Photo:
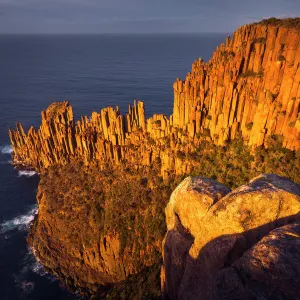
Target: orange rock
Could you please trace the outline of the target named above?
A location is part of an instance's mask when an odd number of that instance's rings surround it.
[[[229,193],[229,189],[214,181],[201,178],[187,178],[174,190],[166,209],[166,219],[168,231],[163,244],[164,250],[163,256],[164,260],[162,289],[167,299],[223,299],[218,297],[218,280],[225,268],[232,265],[235,269],[237,265],[243,269],[243,264],[235,263],[250,247],[254,246],[263,237],[276,228],[295,221],[300,220],[300,186],[282,177],[268,174],[258,176],[245,185],[238,188]],[[285,290],[286,296],[290,292],[299,293],[298,287],[292,291]],[[222,281],[229,280],[226,275],[219,284],[222,288]],[[229,288],[233,296],[236,292]],[[239,299],[232,296],[227,299]],[[228,281],[227,285],[233,284]]]
[[[166,155],[160,145],[167,145],[166,140],[179,141],[183,144],[194,145],[204,131],[205,139],[213,141],[217,145],[224,145],[226,141],[234,139],[241,134],[246,144],[254,147],[265,145],[268,138],[273,135],[282,136],[283,146],[292,150],[300,150],[300,116],[299,112],[300,102],[300,31],[299,27],[289,28],[283,25],[263,23],[242,26],[235,32],[232,38],[227,38],[226,43],[217,48],[210,60],[206,64],[201,58],[195,61],[184,82],[178,78],[173,86],[174,90],[174,99],[173,114],[169,119],[160,113],[146,120],[145,115],[144,102],[134,101],[133,107],[129,105],[128,114],[122,116],[118,107],[103,108],[100,113],[93,112],[90,119],[85,115],[75,126],[72,109],[68,102],[53,103],[42,114],[42,123],[38,131],[31,127],[26,135],[21,124],[17,124],[16,130],[8,130],[14,152],[14,163],[32,167],[38,170],[57,164],[64,164],[73,159],[82,159],[87,163],[96,160],[101,166],[108,161],[117,163],[130,162],[138,166],[151,164],[151,159],[145,152],[145,148],[150,148],[162,160]],[[161,171],[171,170],[178,174],[184,174],[191,167],[181,162],[174,163],[174,159],[167,159]],[[121,146],[116,155],[112,147]],[[172,146],[171,150],[176,154],[177,148]]]

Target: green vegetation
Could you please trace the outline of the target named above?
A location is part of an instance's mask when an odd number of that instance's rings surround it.
[[[268,95],[269,99],[273,102],[275,101],[278,96],[278,92],[277,94],[271,93],[269,90]],[[277,104],[282,106],[282,104],[281,103]]]
[[[234,59],[235,55],[235,52],[231,51],[230,51],[224,50],[226,51],[222,51],[220,55],[226,60],[230,60]]]
[[[158,127],[162,126],[161,125],[161,120],[156,120],[155,122],[154,120],[152,124],[154,124]]]
[[[125,281],[115,285],[107,294],[108,299],[157,299],[160,293],[159,278],[159,268],[161,261],[161,244],[166,232],[166,228],[164,210],[175,187],[188,175],[212,178],[232,188],[245,184],[254,177],[262,173],[274,173],[287,177],[296,182],[300,183],[300,151],[293,151],[282,148],[282,137],[274,135],[267,139],[266,144],[267,148],[260,147],[253,150],[244,145],[242,138],[237,138],[223,147],[217,146],[210,142],[204,141],[188,153],[181,149],[172,154],[183,162],[188,161],[192,167],[190,174],[179,176],[172,175],[168,178],[163,180],[160,176],[161,159],[155,159],[151,167],[145,167],[138,169],[134,166],[118,167],[108,164],[105,170],[101,170],[95,165],[86,166],[81,162],[74,162],[62,167],[52,167],[41,177],[38,198],[46,197],[46,209],[49,215],[49,220],[54,220],[65,246],[69,245],[81,252],[83,248],[92,248],[99,243],[99,239],[108,236],[117,236],[120,242],[120,255],[125,265],[132,265],[136,275],[131,276]],[[250,122],[247,127],[252,127]]]
[[[251,130],[253,126],[253,122],[251,122],[246,125],[247,130],[251,131],[249,130]]]
[[[259,147],[252,151],[249,147],[245,146],[241,138],[236,139],[229,143],[226,147],[217,146],[209,142],[204,141],[196,152],[185,156],[189,159],[194,158],[194,167],[191,173],[194,176],[200,175],[206,177],[215,179],[231,188],[237,187],[246,183],[252,178],[262,173],[274,173],[288,178],[300,184],[300,151],[292,151],[282,147],[282,136],[273,135],[267,139],[267,148]]]
[[[110,300],[128,300],[126,299],[137,300],[160,299],[161,294],[158,288],[160,285],[160,274],[161,264],[159,263],[146,268],[139,273],[128,277],[125,281],[117,284],[110,290],[105,299]],[[100,297],[95,299],[104,299]]]
[[[204,128],[203,131],[202,135],[204,136],[202,137],[210,137],[210,129],[208,128]]]
[[[264,25],[280,27],[291,28],[300,29],[300,18],[293,18],[279,19],[273,17],[273,18],[266,19],[254,24],[260,24]]]
[[[246,49],[247,45],[247,41],[243,41],[241,47],[242,49]]]
[[[240,77],[244,78],[251,77],[262,78],[264,74],[263,71],[255,72],[251,70],[247,70],[247,71],[241,74],[240,73]]]
[[[137,273],[142,272],[146,267],[161,264],[161,245],[166,229],[164,210],[172,192],[182,179],[182,177],[172,178],[166,185],[159,175],[158,171],[161,164],[160,159],[155,159],[152,167],[138,171],[130,167],[118,168],[108,165],[106,170],[101,171],[97,166],[86,166],[81,162],[74,162],[62,167],[52,166],[41,178],[39,189],[38,198],[46,197],[46,205],[47,217],[59,230],[56,235],[61,241],[61,247],[75,249],[82,251],[87,248],[94,248],[99,242],[100,238],[116,236],[120,243],[120,256],[125,266],[132,266],[131,270]],[[154,289],[155,293],[159,293],[159,273],[155,281],[147,279],[143,287],[145,295]],[[123,295],[128,295],[131,289],[129,285],[124,291]],[[137,277],[133,280],[143,280]]]
[[[254,40],[253,39],[253,43],[257,43],[264,44],[266,43],[266,38],[262,37],[258,38]]]
[[[282,54],[277,57],[277,61],[285,61],[285,58]]]

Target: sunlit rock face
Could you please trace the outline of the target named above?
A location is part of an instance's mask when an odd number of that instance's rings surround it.
[[[209,152],[215,154],[210,148],[200,149],[204,145],[225,145],[239,136],[243,138],[241,145],[269,147],[273,138],[282,141],[283,147],[293,150],[300,150],[300,118],[299,114],[300,92],[300,21],[295,21],[288,27],[281,23],[264,22],[241,27],[223,44],[218,47],[209,62],[195,61],[185,81],[177,79],[174,85],[174,103],[173,114],[169,118],[159,113],[146,120],[144,102],[136,102],[128,107],[128,113],[122,115],[119,108],[108,107],[83,117],[75,123],[72,108],[68,102],[55,102],[42,112],[42,122],[38,129],[31,127],[26,133],[21,124],[9,132],[13,150],[13,161],[15,165],[29,167],[41,173],[41,182],[38,195],[39,213],[28,240],[42,262],[58,276],[64,275],[66,283],[96,291],[99,285],[109,285],[121,281],[136,272],[157,262],[164,228],[161,207],[166,205],[160,189],[142,203],[128,200],[141,200],[141,192],[116,203],[111,200],[120,199],[109,192],[105,200],[101,195],[105,188],[97,187],[97,194],[92,187],[105,180],[107,188],[114,179],[110,171],[120,171],[114,178],[122,179],[137,171],[139,180],[145,181],[152,171],[156,179],[164,178],[170,182],[182,175],[190,174],[204,163],[200,158]],[[277,175],[262,175],[234,191],[215,181],[201,177],[187,179],[175,190],[166,209],[168,231],[164,244],[164,265],[162,271],[163,292],[169,299],[225,299],[239,299],[238,295],[252,287],[241,287],[239,281],[234,281],[234,270],[243,269],[247,260],[253,280],[258,280],[250,262],[250,258],[258,242],[276,228],[297,220],[299,211],[299,186]],[[123,235],[118,235],[115,227],[102,234],[108,223],[116,223],[115,211],[120,211],[119,215],[129,212],[134,212],[122,228]],[[251,161],[250,152],[243,166],[245,170],[252,169],[252,165],[260,164],[261,160]],[[237,164],[236,160],[231,161],[221,161],[218,166],[233,170]],[[152,180],[146,190],[152,192],[163,183]],[[118,186],[128,186],[132,189],[137,186],[133,180],[118,182]],[[120,237],[130,244],[122,250],[126,255],[120,256]],[[260,282],[268,287],[276,283],[267,277]],[[278,286],[278,294],[285,298],[286,285]],[[102,171],[107,171],[107,179],[96,177]],[[80,177],[84,169],[93,170],[85,177]],[[139,233],[127,239],[126,234],[135,230]],[[209,164],[216,159],[211,156],[204,162]],[[269,252],[276,261],[280,259],[273,252]],[[238,180],[238,176],[231,172],[232,180]],[[282,235],[274,235],[280,244]],[[147,230],[141,231],[146,220]],[[230,290],[231,281],[236,290]],[[285,169],[291,158],[284,162]],[[289,268],[288,259],[282,258]],[[110,218],[104,219],[108,210]],[[133,256],[133,252],[137,254],[139,261]],[[102,205],[98,211],[97,201]],[[67,167],[67,172],[58,172]],[[75,173],[71,166],[77,166]]]
[[[66,102],[54,102],[46,111],[42,112],[42,124],[38,130],[31,127],[26,134],[21,124],[17,124],[17,130],[10,130],[10,137],[14,152],[14,163],[32,167],[39,171],[54,164],[65,164],[75,159],[82,159],[89,165],[96,161],[102,166],[109,162],[116,164],[135,164],[139,166],[149,166],[157,159],[161,160],[161,173],[173,171],[177,174],[188,174],[191,169],[189,162],[184,162],[174,154],[178,149],[185,154],[193,147],[197,148],[204,139],[219,145],[223,145],[241,135],[245,143],[253,147],[264,145],[268,147],[271,137],[275,136],[282,141],[284,147],[293,150],[300,150],[300,118],[299,114],[300,92],[300,30],[296,20],[289,26],[285,26],[284,22],[264,22],[240,27],[236,32],[217,48],[208,62],[199,59],[193,63],[192,68],[184,81],[178,79],[174,84],[174,103],[173,114],[169,118],[161,114],[157,114],[147,120],[145,116],[144,102],[135,102],[133,106],[129,106],[127,114],[122,115],[118,107],[114,108],[110,107],[103,109],[99,112],[93,112],[91,117],[85,116],[75,123],[71,106]]]
[[[246,143],[255,146],[259,146],[267,143],[268,137],[274,134],[283,136],[283,145],[290,149],[299,149],[300,145],[299,135],[300,123],[299,114],[300,92],[299,84],[300,78],[300,45],[299,41],[300,31],[299,20],[289,26],[285,26],[279,22],[271,24],[267,22],[242,26],[233,34],[232,38],[228,37],[225,43],[220,45],[207,63],[200,59],[194,62],[192,69],[184,81],[178,79],[174,84],[174,99],[173,126],[181,128],[187,128],[191,136],[202,133],[205,128],[215,143],[223,145],[225,141],[233,139],[241,133]]]
[[[27,241],[39,261],[49,272],[59,278],[61,282],[73,291],[79,291],[85,294],[95,293],[99,290],[105,294],[99,298],[104,298],[106,292],[114,285],[121,282],[132,275],[144,272],[149,268],[155,267],[157,276],[159,276],[159,266],[154,266],[161,263],[161,245],[165,232],[165,225],[163,212],[170,195],[171,189],[158,185],[160,181],[155,174],[141,174],[132,170],[108,170],[101,172],[98,168],[84,167],[82,161],[58,168],[53,167],[41,174],[37,197],[39,211],[30,229]],[[159,278],[155,277],[155,288],[159,294]]]
[[[299,225],[280,227],[300,220],[300,186],[280,176],[267,174],[258,176],[245,185],[230,192],[226,187],[210,180],[209,184],[204,178],[188,178],[183,181],[174,192],[166,209],[166,217],[168,230],[163,245],[162,289],[166,299],[297,299],[290,296],[300,294],[296,288],[300,273],[298,258],[300,254],[299,245]],[[253,286],[257,286],[258,290],[249,293]],[[291,275],[296,279],[289,282]],[[245,291],[249,294],[240,298]]]

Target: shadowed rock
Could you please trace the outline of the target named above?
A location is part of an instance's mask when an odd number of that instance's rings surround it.
[[[300,282],[300,223],[295,223],[275,229],[249,250],[238,260],[230,267],[221,270],[217,277],[217,291],[219,299],[279,299],[300,299],[300,292],[299,288]]]
[[[185,192],[189,187],[182,183],[175,191],[176,195],[184,194],[183,198],[172,196],[166,211],[167,221],[171,220],[165,240],[164,247],[164,267],[162,271],[162,289],[168,299],[224,299],[219,294],[217,286],[223,286],[220,272],[227,268],[234,267],[239,261],[244,253],[272,231],[276,228],[300,219],[299,213],[300,209],[299,185],[279,176],[267,174],[259,176],[246,185],[240,187],[229,193],[211,206],[205,214],[200,211],[198,220],[196,209],[192,215],[193,223],[190,227],[189,221],[181,222],[181,220],[188,220],[189,216],[179,203],[184,202],[184,197],[188,198]],[[169,207],[178,207],[174,214],[178,217],[177,222],[181,224],[174,227],[170,215]],[[179,269],[174,261],[174,256],[180,257],[175,261],[180,261],[180,272],[172,272]],[[182,252],[183,239],[187,240],[186,231],[189,235],[189,243],[185,242],[185,246]],[[198,181],[198,189],[203,190],[202,182]],[[290,261],[286,268],[291,268],[294,262]],[[190,180],[190,186],[194,191],[196,187],[192,185]],[[192,197],[189,201],[196,201]],[[198,200],[204,195],[199,195]],[[184,188],[181,194],[180,188]],[[235,292],[231,294],[233,298]],[[177,245],[181,244],[181,248]]]

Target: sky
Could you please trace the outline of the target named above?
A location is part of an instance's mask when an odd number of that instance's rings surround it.
[[[300,0],[20,0],[19,0],[0,0],[0,34],[19,33],[72,33],[77,34],[88,33],[92,34],[97,33],[181,33],[222,32],[230,33],[243,24],[255,22],[268,17],[295,17],[300,16]]]

